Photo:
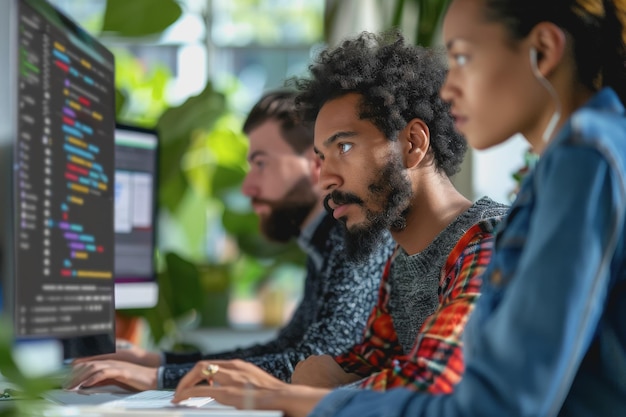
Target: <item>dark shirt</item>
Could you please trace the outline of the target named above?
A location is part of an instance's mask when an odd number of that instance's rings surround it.
[[[377,249],[366,262],[355,264],[347,259],[344,242],[344,227],[328,214],[323,214],[303,231],[297,242],[307,254],[305,286],[303,296],[291,319],[279,332],[275,339],[267,343],[210,355],[165,353],[165,364],[159,371],[159,388],[175,388],[179,381],[196,362],[203,359],[242,359],[255,364],[281,380],[289,382],[296,363],[312,355],[327,354],[335,356],[343,352],[361,340],[367,319],[376,302],[381,275],[386,262],[393,252],[395,244],[390,234],[386,233]]]

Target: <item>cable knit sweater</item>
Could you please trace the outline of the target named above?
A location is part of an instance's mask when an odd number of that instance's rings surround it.
[[[360,340],[369,314],[376,301],[379,283],[384,266],[394,249],[395,243],[389,234],[385,234],[378,248],[366,262],[357,265],[350,262],[345,255],[343,226],[329,215],[325,214],[304,229],[298,240],[299,245],[307,254],[305,286],[302,300],[288,324],[283,327],[275,339],[265,344],[259,344],[246,348],[211,355],[165,353],[165,365],[160,368],[158,382],[160,388],[175,388],[180,380],[196,361],[203,359],[226,359],[239,358],[255,364],[280,379],[288,382],[296,364],[310,355],[325,354],[336,355],[342,353]]]

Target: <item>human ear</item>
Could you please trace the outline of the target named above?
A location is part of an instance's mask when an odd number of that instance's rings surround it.
[[[530,44],[530,61],[531,69],[544,77],[548,77],[562,61],[566,46],[566,36],[562,29],[550,22],[542,22],[535,26],[529,35]]]
[[[427,125],[423,120],[415,118],[411,120],[403,131],[403,139],[405,142],[403,148],[403,154],[407,168],[413,168],[420,164],[428,152],[430,141],[430,133]]]

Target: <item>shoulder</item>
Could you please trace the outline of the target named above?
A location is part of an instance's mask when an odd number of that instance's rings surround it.
[[[487,222],[481,227],[489,227],[490,224],[497,224],[508,212],[510,206],[497,202],[488,197],[485,196],[476,201],[472,207],[475,212],[475,217],[478,223],[485,221]]]
[[[554,146],[579,147],[586,147],[598,152],[606,159],[620,164],[623,169],[626,165],[626,142],[624,138],[626,134],[626,118],[623,105],[612,90],[607,88],[602,90],[589,100],[587,104],[576,111],[572,114],[562,130],[561,134],[556,138]],[[550,146],[544,154],[549,155]]]
[[[444,270],[444,275],[448,274],[453,270],[464,268],[469,265],[475,267],[479,265],[486,266],[491,258],[494,246],[494,241],[495,231],[503,217],[501,216],[495,216],[481,220],[468,229],[462,236],[456,244],[448,256]]]
[[[455,246],[453,253],[455,250],[460,254],[466,252],[474,252],[483,248],[489,249],[497,228],[503,218],[504,214],[502,215],[489,217],[479,221],[471,227],[464,233]]]

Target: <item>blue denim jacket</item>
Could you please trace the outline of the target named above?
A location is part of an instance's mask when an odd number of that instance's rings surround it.
[[[451,395],[437,396],[397,389],[384,393],[343,389],[334,391],[320,402],[311,415],[316,417],[327,416],[412,416],[446,417],[465,416],[594,416],[626,416],[626,122],[624,108],[613,91],[605,87],[583,107],[574,113],[545,151],[535,169],[525,179],[517,198],[496,237],[495,253],[485,275],[482,295],[465,331],[464,346],[466,369],[463,379]]]

